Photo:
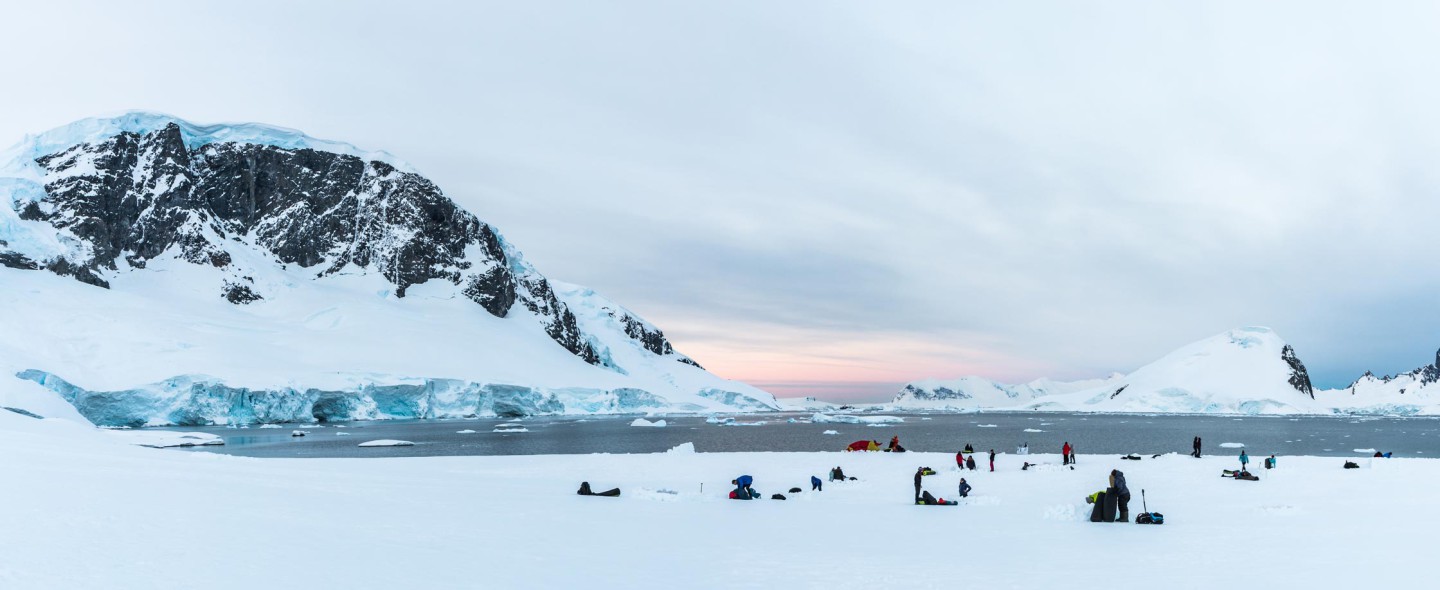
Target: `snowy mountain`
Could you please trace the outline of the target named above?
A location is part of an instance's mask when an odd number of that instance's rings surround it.
[[[296,131],[254,124],[200,126],[164,115],[137,112],[111,118],[88,119],[26,139],[0,160],[0,264],[0,370],[57,390],[97,424],[206,423],[364,418],[681,410],[752,410],[776,408],[773,395],[715,377],[675,350],[659,328],[586,288],[549,281],[494,229],[448,199],[436,185],[391,155],[312,138]]]
[[[1411,415],[1418,414],[1440,414],[1440,366],[1440,351],[1437,350],[1435,363],[1399,375],[1378,377],[1368,371],[1345,389],[1325,390],[1317,393],[1317,398],[1344,411],[1362,413]]]
[[[970,409],[1009,409],[1066,411],[1222,413],[1256,414],[1265,413],[1328,413],[1315,394],[1306,369],[1291,347],[1269,328],[1255,327],[1234,330],[1185,346],[1127,375],[1116,375],[1104,380],[1059,383],[1042,380],[1025,385],[1001,385],[974,377],[950,382],[921,381],[909,384],[896,397],[893,404],[902,407],[950,407]]]

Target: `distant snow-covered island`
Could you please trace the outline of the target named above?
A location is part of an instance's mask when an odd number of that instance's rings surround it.
[[[908,383],[883,410],[977,411],[994,410],[1072,412],[1279,415],[1378,415],[1391,416],[1440,415],[1440,352],[1435,363],[1395,376],[1376,377],[1369,372],[1344,389],[1314,389],[1305,367],[1292,348],[1271,329],[1260,327],[1239,328],[1187,345],[1127,375],[1118,373],[1102,379],[1065,382],[1042,379],[1023,384],[1002,384],[976,376],[950,380],[925,380]]]

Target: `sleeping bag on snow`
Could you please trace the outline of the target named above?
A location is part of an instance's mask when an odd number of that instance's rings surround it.
[[[1103,504],[1103,508],[1101,522],[1113,523],[1117,521],[1118,503],[1119,495],[1115,488],[1107,488],[1103,502],[1096,502]]]

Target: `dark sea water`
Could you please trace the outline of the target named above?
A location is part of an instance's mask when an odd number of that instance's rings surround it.
[[[1066,440],[1076,447],[1077,454],[1189,453],[1193,436],[1203,437],[1205,454],[1236,455],[1240,448],[1221,447],[1222,443],[1242,443],[1251,456],[1286,455],[1365,456],[1355,449],[1376,449],[1404,457],[1440,457],[1440,418],[1238,417],[1234,416],[1110,415],[1043,413],[928,414],[889,414],[903,417],[905,422],[879,427],[856,424],[808,423],[811,413],[738,416],[736,422],[756,424],[728,426],[707,423],[705,417],[666,417],[666,428],[629,426],[634,416],[528,418],[518,422],[494,419],[377,421],[327,424],[322,427],[287,425],[279,429],[212,427],[164,428],[170,430],[210,432],[225,438],[226,446],[204,447],[196,450],[254,457],[366,457],[629,453],[657,453],[690,441],[699,452],[769,451],[839,451],[854,440],[871,439],[884,443],[895,435],[909,451],[956,452],[969,442],[977,451],[1015,452],[1017,446],[1028,441],[1031,453],[1057,453]],[[358,443],[378,439],[399,439],[416,443],[408,447],[359,448]],[[522,427],[529,432],[493,432],[501,427]],[[291,437],[296,428],[307,429],[305,437]]]

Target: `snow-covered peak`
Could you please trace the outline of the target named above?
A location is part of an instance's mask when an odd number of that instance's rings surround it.
[[[947,381],[918,381],[907,385],[894,399],[897,406],[937,407],[1038,409],[1084,411],[1232,413],[1283,412],[1311,411],[1314,397],[1306,369],[1289,345],[1268,327],[1246,327],[1227,331],[1182,347],[1126,375],[1114,374],[1110,378],[1066,383],[1039,379],[1023,385],[998,384],[978,377]]]
[[[181,408],[141,419],[186,422],[244,419],[235,409],[191,408],[194,399],[243,386],[268,390],[276,400],[306,399],[286,392],[336,387],[343,394],[370,386],[404,387],[424,403],[372,410],[315,398],[313,414],[409,416],[443,406],[427,397],[443,389],[465,401],[441,413],[595,411],[639,408],[734,409],[774,408],[772,395],[715,377],[675,350],[657,327],[587,288],[566,285],[558,290],[495,229],[449,199],[438,186],[391,156],[265,124],[197,125],[165,115],[137,112],[82,121],[29,138],[14,149],[0,175],[0,266],[10,286],[33,283],[35,289],[0,309],[0,357],[18,358],[26,334],[110,345],[107,355],[71,354],[61,345],[10,370],[83,400],[97,385],[128,399],[145,397]],[[177,318],[136,312],[132,330],[94,335],[88,322],[62,330],[54,317],[76,317],[91,309],[117,310],[123,301],[139,309],[188,309],[194,312]],[[243,345],[247,331],[227,329],[184,335],[179,346],[132,358],[151,339],[180,325],[268,325],[265,345]],[[399,318],[427,302],[444,306],[428,324]],[[260,349],[290,351],[259,369],[248,362]],[[350,348],[364,342],[364,353],[317,359],[314,350]],[[341,339],[328,331],[348,322],[355,330]],[[108,423],[128,423],[137,417],[126,414],[103,418]],[[254,420],[274,408],[249,407]],[[379,373],[376,379],[332,377]],[[35,320],[47,328],[17,329]]]
[[[348,143],[314,138],[298,130],[257,123],[232,123],[198,124],[167,114],[147,111],[133,110],[116,115],[86,118],[26,138],[0,156],[0,176],[8,175],[39,180],[43,175],[34,162],[38,158],[65,150],[77,145],[99,143],[122,133],[149,134],[173,124],[179,127],[185,146],[192,150],[209,143],[233,143],[271,146],[293,150],[308,149],[356,157],[366,161],[380,161],[404,172],[419,173],[412,166],[384,151],[362,149]]]

